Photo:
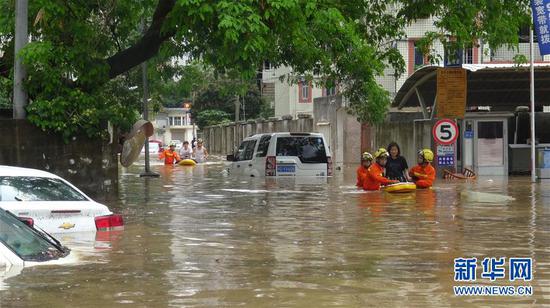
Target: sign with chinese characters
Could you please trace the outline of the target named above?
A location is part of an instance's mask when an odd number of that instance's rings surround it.
[[[479,262],[477,258],[473,257],[469,258],[454,258],[454,282],[467,282],[469,283],[478,281],[478,265],[481,265],[481,271],[480,278],[490,282],[501,281],[506,279],[510,282],[518,281],[529,282],[533,280],[533,262],[532,258],[525,258],[513,257],[508,259],[505,257],[487,257]],[[529,285],[495,285],[493,284],[475,285],[467,284],[469,285],[454,286],[454,292],[456,296],[470,296],[474,295],[481,296],[528,296],[533,295],[533,288]]]
[[[465,69],[459,68],[438,68],[437,73],[437,91],[436,95],[437,109],[437,118],[463,118],[465,113],[467,93],[467,73]]]
[[[437,162],[439,166],[454,166],[454,156],[438,156],[437,158]]]
[[[448,145],[444,145],[438,144],[436,147],[437,158],[437,162],[438,166],[454,166],[455,162],[455,153],[454,144]]]
[[[531,0],[534,27],[537,35],[540,54],[544,56],[550,54],[550,14],[550,0]]]
[[[530,281],[533,279],[532,270],[532,258],[509,258],[508,262],[509,266],[508,271],[508,277],[509,281],[521,280],[526,281]],[[477,277],[476,273],[477,263],[477,258],[458,258],[454,259],[454,281],[476,281]],[[481,264],[483,270],[480,277],[484,279],[489,279],[493,281],[497,279],[501,279],[506,278],[505,257],[498,258],[484,258]]]
[[[474,132],[471,130],[468,130],[464,131],[464,138],[467,139],[472,139],[474,135]]]
[[[445,156],[454,155],[454,146],[452,145],[437,145],[436,152],[437,152],[437,156]]]

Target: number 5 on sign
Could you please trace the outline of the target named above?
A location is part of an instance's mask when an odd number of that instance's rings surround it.
[[[458,127],[454,121],[449,119],[442,119],[437,122],[434,126],[432,132],[434,140],[437,144],[448,145],[453,144],[456,140],[458,136],[459,132]]]

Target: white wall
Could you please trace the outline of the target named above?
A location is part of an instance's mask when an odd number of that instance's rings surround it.
[[[530,52],[529,49],[529,43],[520,43],[518,49],[519,50],[512,49],[507,48],[509,47],[504,46],[500,48],[493,50],[493,56],[488,55],[484,55],[484,60],[489,60],[495,62],[508,62],[513,61],[514,56],[518,54],[525,55],[529,59]],[[537,43],[535,43],[534,50],[535,61],[542,61],[542,58]]]
[[[301,113],[313,114],[313,100],[317,97],[321,97],[323,93],[323,89],[314,85],[312,88],[312,96],[311,103],[299,103],[299,86],[296,84],[289,84],[286,80],[280,81],[279,76],[287,76],[292,72],[290,68],[286,67],[282,67],[274,70],[264,70],[263,75],[263,79],[275,82],[275,116],[280,117],[284,115],[291,115],[295,118]]]

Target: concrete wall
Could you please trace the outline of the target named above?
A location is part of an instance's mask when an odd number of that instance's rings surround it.
[[[330,96],[328,97],[320,97],[314,99],[314,106],[313,110],[315,122],[315,131],[323,133],[329,144],[333,156],[333,160],[338,167],[343,164],[360,162],[361,146],[361,125],[356,118],[348,113],[341,96]]]
[[[113,136],[113,143],[81,137],[74,137],[67,145],[59,135],[46,133],[24,120],[13,120],[1,119],[0,124],[0,164],[14,166],[33,168],[48,171],[64,178],[72,183],[91,197],[97,200],[104,200],[116,198],[118,194],[118,136]]]
[[[390,142],[395,141],[401,149],[401,154],[407,161],[409,167],[416,165],[416,154],[419,149],[428,148],[435,150],[432,138],[432,127],[436,120],[418,121],[414,121],[403,118],[401,121],[388,121],[374,126],[368,127],[370,139],[366,144],[368,148],[364,150],[374,153],[380,147],[386,148]]]
[[[285,117],[285,119],[273,118],[269,120],[250,120],[246,122],[230,123],[230,124],[206,127],[200,131],[202,137],[209,152],[216,155],[226,155],[234,153],[235,150],[245,138],[252,135],[261,133],[284,132],[311,132],[315,131],[313,127],[313,119],[310,117],[301,117],[297,119],[290,119]]]

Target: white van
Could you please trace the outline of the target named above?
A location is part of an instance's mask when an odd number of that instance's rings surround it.
[[[232,155],[228,155],[227,159],[230,163],[228,170],[230,174],[256,177],[261,176],[312,176],[321,177],[332,176],[333,171],[330,150],[326,145],[327,144],[322,134],[316,133],[269,133],[267,134],[258,134],[244,139],[236,153]]]

